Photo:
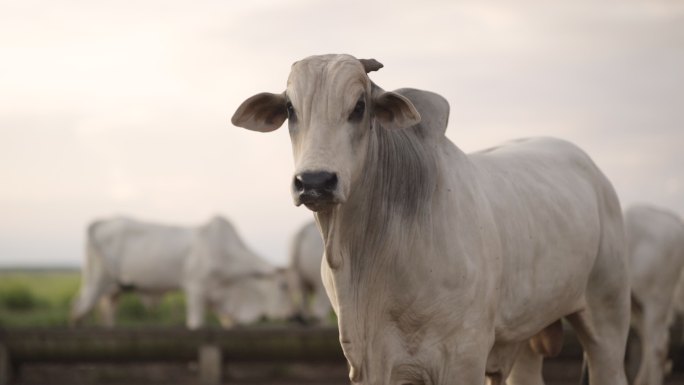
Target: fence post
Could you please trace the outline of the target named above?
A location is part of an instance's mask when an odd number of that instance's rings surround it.
[[[9,385],[11,381],[12,372],[12,366],[10,358],[8,349],[4,344],[0,343],[0,385]]]
[[[219,346],[212,344],[204,344],[199,347],[198,353],[200,384],[203,385],[220,385],[222,378],[222,353]]]

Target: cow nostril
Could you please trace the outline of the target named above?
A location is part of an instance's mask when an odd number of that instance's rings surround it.
[[[324,188],[327,190],[334,190],[337,186],[338,179],[336,173],[332,173],[330,177],[326,180],[324,184]]]
[[[294,179],[294,184],[295,190],[299,192],[303,191],[304,187],[303,183],[299,175],[296,175]]]

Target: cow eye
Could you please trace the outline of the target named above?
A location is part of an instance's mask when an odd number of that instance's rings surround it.
[[[286,108],[289,121],[290,120],[295,120],[296,118],[295,110],[291,102],[289,100],[286,105]]]
[[[350,114],[348,120],[352,122],[358,122],[362,120],[364,115],[365,109],[365,102],[361,96],[357,102],[354,108]]]

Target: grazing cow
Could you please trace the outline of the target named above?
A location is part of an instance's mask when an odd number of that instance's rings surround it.
[[[510,369],[502,366],[527,341],[566,317],[576,331],[585,350],[592,384],[627,385],[622,363],[629,324],[629,282],[620,204],[611,184],[585,153],[568,142],[548,138],[521,140],[474,154],[465,154],[445,137],[449,106],[445,99],[434,93],[412,89],[387,92],[371,82],[367,74],[383,66],[375,60],[359,60],[346,54],[307,57],[292,66],[285,93],[260,93],[241,103],[231,120],[234,125],[261,132],[276,130],[287,118],[295,162],[292,193],[296,205],[303,204],[314,212],[325,244],[322,278],[338,319],[341,346],[350,366],[350,379],[357,384],[483,384],[486,377],[502,377]]]
[[[291,297],[287,269],[276,268],[247,248],[232,225],[223,218],[215,217],[207,224],[197,230],[194,243],[189,257],[185,265],[183,287],[186,295],[188,310],[188,327],[192,329],[202,326],[206,305],[218,315],[223,326],[228,327],[234,324],[249,324],[262,318],[283,320],[294,315],[295,311]]]
[[[185,290],[187,301],[187,325],[192,329],[203,325],[205,304],[217,313],[225,326],[229,326],[229,318],[242,323],[254,321],[260,314],[283,319],[291,314],[293,305],[289,299],[286,276],[250,251],[244,244],[233,227],[223,218],[215,217],[206,225],[196,228],[172,226],[143,222],[128,218],[119,217],[113,219],[97,221],[88,226],[86,257],[80,292],[72,308],[71,323],[77,323],[100,301],[102,306],[104,322],[108,326],[113,326],[116,300],[123,290],[133,290],[145,296],[160,296],[170,291],[181,289]]]
[[[667,360],[670,324],[673,317],[673,299],[678,282],[681,278],[684,265],[684,223],[676,214],[654,207],[641,205],[631,207],[625,211],[625,226],[627,238],[628,252],[630,257],[632,292],[632,323],[641,341],[641,361],[634,385],[661,385],[667,370]]]
[[[332,307],[325,291],[321,277],[321,267],[323,252],[323,241],[315,223],[311,222],[302,227],[296,234],[291,245],[290,262],[290,267],[294,275],[296,289],[301,302],[301,313],[305,320],[311,320],[315,322],[326,322],[329,318]]]

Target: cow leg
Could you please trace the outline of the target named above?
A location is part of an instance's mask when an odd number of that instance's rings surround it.
[[[288,280],[290,295],[296,310],[295,319],[299,318],[305,322],[308,320],[307,313],[307,294],[305,285],[300,274],[295,272],[291,269],[288,275]]]
[[[98,300],[101,295],[101,291],[96,288],[92,287],[89,288],[83,287],[76,300],[72,308],[70,319],[70,323],[73,325],[77,325],[95,306]]]
[[[491,373],[491,375],[485,375],[486,363],[478,359],[469,359],[462,357],[458,360],[458,364],[450,365],[451,374],[446,376],[439,384],[445,385],[454,383],[454,379],[458,378],[460,380],[459,384],[495,384],[504,385],[506,384],[505,380],[500,373]]]
[[[486,375],[486,385],[507,385],[507,383],[505,379],[503,379],[503,377],[501,373],[497,372],[498,373],[490,373]]]
[[[82,278],[81,287],[77,298],[72,307],[70,318],[70,323],[74,325],[78,324],[97,304],[100,298],[107,293],[112,291],[114,283],[107,274],[100,258],[96,258],[89,254],[87,262],[82,273]]]
[[[309,285],[302,279],[300,279],[298,288],[299,287],[301,299],[300,306],[299,310],[302,318],[308,322],[312,319],[312,310],[311,312],[312,304],[312,292]]]
[[[186,325],[188,328],[193,330],[202,327],[204,324],[206,308],[206,299],[203,291],[197,288],[186,287],[184,290],[186,299]]]
[[[316,320],[321,322],[325,324],[330,322],[329,320],[331,309],[330,302],[325,292],[322,287],[320,289],[315,291],[313,299],[311,303],[311,314]]]
[[[117,304],[118,306],[119,293],[113,293],[104,295],[100,298],[99,305],[99,310],[102,320],[103,325],[110,328],[114,327],[115,323]]]
[[[608,320],[612,318],[599,312],[592,312],[586,309],[568,316],[568,319],[573,326],[584,349],[589,375],[589,384],[595,385],[606,384],[627,385],[623,361],[625,352],[626,334],[621,331],[619,327],[611,326]]]
[[[627,385],[624,363],[625,352],[630,323],[630,280],[621,215],[621,209],[616,199],[610,199],[613,192],[607,191],[601,209],[601,229],[597,255],[590,273],[585,291],[583,309],[566,317],[573,327],[584,349],[589,375],[589,383],[593,385]]]
[[[111,284],[103,282],[98,282],[95,287],[89,287],[82,290],[72,309],[71,318],[72,325],[76,325],[89,313],[97,306],[98,306],[103,318],[103,323],[107,326],[113,326],[113,320],[103,313],[103,305],[102,300],[116,294],[114,289],[113,291]]]
[[[641,342],[641,364],[633,385],[659,385],[663,383],[667,358],[669,333],[668,326],[668,314],[667,309],[659,309],[658,306],[651,306],[651,304],[642,304],[642,313],[638,318],[640,322],[634,322]]]
[[[640,302],[634,295],[632,295],[631,306],[631,327],[632,335],[628,339],[626,351],[626,372],[630,384],[634,384],[636,377],[642,366],[644,361],[642,343],[642,331],[644,327],[643,322],[643,309]]]
[[[520,349],[526,342],[522,343],[500,344],[494,346],[489,353],[486,366],[487,384],[490,385],[506,385],[508,376],[514,363],[517,358]]]
[[[543,356],[535,352],[532,348],[529,343],[524,343],[517,356],[507,380],[507,385],[544,385],[544,381],[542,376]]]
[[[604,279],[604,285],[592,287],[591,281],[587,292],[586,307],[582,310],[566,317],[575,330],[585,352],[585,358],[588,365],[589,383],[595,385],[627,385],[625,371],[623,363],[629,326],[629,287],[624,284],[622,288],[618,285],[612,290],[607,290],[606,285],[610,285],[610,279]]]
[[[433,385],[468,384],[475,384],[479,385],[490,384],[506,385],[504,372],[508,371],[517,351],[517,345],[494,346],[494,332],[489,335],[469,332],[454,338],[452,343],[458,347],[459,354],[450,354],[439,372],[439,377],[434,380]],[[464,320],[464,323],[469,324],[473,320]]]
[[[555,357],[560,353],[563,343],[563,326],[562,321],[560,319],[552,323],[530,338],[530,340],[523,344],[514,362],[507,380],[509,384],[518,385],[543,385],[544,382],[542,374],[543,364],[544,357]]]

